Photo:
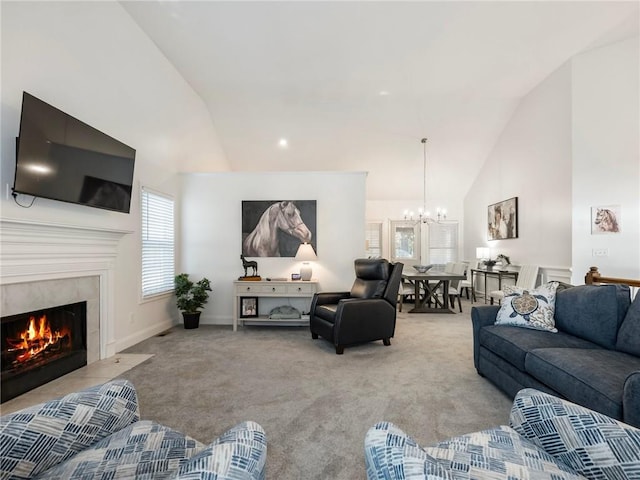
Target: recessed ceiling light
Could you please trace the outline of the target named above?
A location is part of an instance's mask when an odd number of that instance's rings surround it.
[[[281,138],[278,143],[279,147],[283,148],[287,148],[288,146],[288,142],[286,138]]]
[[[389,92],[385,90],[382,90],[378,92],[379,96],[388,96],[389,94]]]
[[[37,164],[31,164],[26,167],[26,168],[31,171],[36,173],[43,174],[48,174],[52,172],[52,170],[49,166]]]

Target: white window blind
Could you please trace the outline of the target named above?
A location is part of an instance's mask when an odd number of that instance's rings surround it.
[[[449,262],[457,262],[458,242],[458,222],[452,222],[450,223],[433,223],[429,225],[429,264],[443,265]]]
[[[375,258],[381,257],[382,253],[381,247],[382,229],[382,223],[377,222],[377,223],[366,223],[365,240],[366,243],[365,248],[366,254],[368,257]]]
[[[142,241],[142,298],[144,298],[174,290],[174,200],[168,196],[156,193],[143,188],[141,195]]]

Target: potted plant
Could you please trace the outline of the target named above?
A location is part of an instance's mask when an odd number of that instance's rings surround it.
[[[209,296],[208,292],[213,290],[210,287],[210,282],[206,277],[195,283],[189,279],[189,275],[184,273],[175,276],[175,292],[177,299],[176,303],[178,308],[182,311],[185,329],[198,328],[201,311],[200,310],[207,301]]]

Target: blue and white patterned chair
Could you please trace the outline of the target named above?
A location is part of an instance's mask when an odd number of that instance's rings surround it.
[[[388,422],[378,423],[368,431],[365,441],[365,455],[368,480],[408,479],[449,480],[489,479],[494,480],[510,479],[555,480],[572,479],[611,480],[640,479],[640,430],[598,413],[533,389],[524,389],[517,394],[510,414],[510,425],[456,437],[427,448],[422,448],[399,428]]]
[[[0,417],[0,479],[52,478],[61,479],[114,479],[125,478],[148,479],[183,479],[238,480],[263,480],[266,458],[266,439],[264,430],[257,423],[248,421],[233,427],[209,445],[205,445],[181,433],[151,421],[141,421],[137,396],[134,386],[126,380],[116,380]]]

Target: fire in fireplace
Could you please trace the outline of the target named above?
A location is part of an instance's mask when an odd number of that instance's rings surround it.
[[[55,307],[42,310],[4,317],[0,321],[1,333],[1,401],[4,402],[87,364],[86,335],[86,301],[73,304]]]

